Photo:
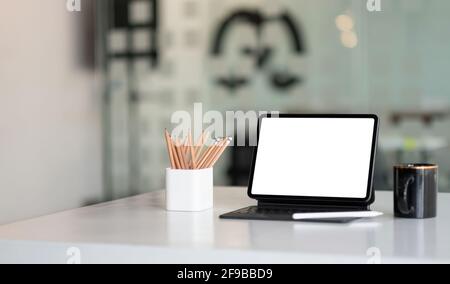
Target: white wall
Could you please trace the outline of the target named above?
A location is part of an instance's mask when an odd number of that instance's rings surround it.
[[[90,200],[97,200],[101,197],[102,189],[101,160],[101,113],[100,96],[95,93],[95,78],[93,72],[81,68],[77,58],[77,42],[76,33],[80,15],[69,13],[66,9],[65,1],[55,0],[16,0],[2,2],[0,12],[0,224],[80,206]]]

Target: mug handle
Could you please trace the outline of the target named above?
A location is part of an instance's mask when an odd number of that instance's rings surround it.
[[[408,201],[408,190],[409,186],[415,181],[414,175],[413,177],[412,175],[407,178],[405,183],[404,184],[403,189],[398,191],[398,196],[397,200],[398,206],[399,211],[403,214],[409,214],[414,210],[414,206],[409,206]]]

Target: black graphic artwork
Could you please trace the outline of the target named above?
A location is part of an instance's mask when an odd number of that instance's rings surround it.
[[[303,81],[298,75],[293,74],[286,70],[282,71],[274,71],[270,64],[272,56],[275,52],[278,43],[273,42],[271,46],[263,45],[261,40],[263,28],[269,23],[274,23],[282,26],[290,42],[292,53],[299,56],[303,54],[306,50],[302,33],[299,26],[290,14],[286,11],[274,16],[265,16],[257,10],[237,10],[224,19],[218,27],[213,39],[211,51],[212,56],[218,57],[223,55],[225,43],[227,39],[227,34],[231,32],[237,25],[249,25],[253,27],[257,37],[258,46],[244,46],[239,52],[244,56],[250,57],[253,61],[257,70],[268,73],[269,82],[273,88],[284,91],[294,87]],[[234,74],[221,77],[215,80],[218,85],[233,93],[248,84],[252,79],[242,76],[238,76]]]

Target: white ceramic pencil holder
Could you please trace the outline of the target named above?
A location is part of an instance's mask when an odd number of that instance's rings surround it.
[[[166,168],[166,209],[169,211],[202,211],[213,207],[213,168],[189,170],[191,169],[174,169]]]

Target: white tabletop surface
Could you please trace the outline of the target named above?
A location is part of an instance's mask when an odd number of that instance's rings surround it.
[[[385,212],[382,217],[348,224],[335,224],[270,221],[224,220],[218,218],[219,214],[257,203],[247,197],[245,188],[217,187],[215,191],[215,209],[195,213],[167,212],[164,208],[164,190],[119,200],[0,226],[0,263],[65,263],[69,262],[94,263],[290,263],[347,263],[450,262],[450,194],[441,193],[439,197],[438,218],[423,220],[399,219],[392,216],[392,192],[377,192],[374,210]]]

